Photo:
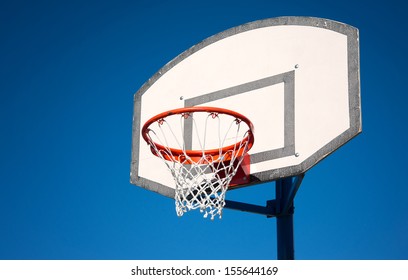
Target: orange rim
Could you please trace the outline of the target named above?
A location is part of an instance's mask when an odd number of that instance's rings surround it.
[[[203,161],[203,155],[205,155],[205,161],[211,162],[219,160],[226,161],[231,160],[232,152],[233,151],[240,147],[235,153],[235,157],[240,157],[250,150],[254,142],[254,138],[253,134],[254,128],[252,122],[245,116],[231,110],[213,107],[187,107],[167,111],[154,116],[145,123],[142,129],[142,138],[150,145],[151,151],[156,156],[162,156],[165,160],[172,161],[177,161],[182,163],[188,163],[188,161],[196,162],[197,163]],[[148,135],[150,125],[156,122],[160,122],[169,116],[187,113],[192,113],[194,112],[204,112],[231,115],[237,119],[237,120],[245,122],[249,128],[247,135],[244,139],[234,144],[222,148],[205,150],[188,150],[184,151],[180,149],[170,148],[172,147],[166,147],[155,142]],[[241,148],[241,143],[249,143],[244,145],[246,148]],[[157,150],[153,148],[154,144],[157,148]],[[189,158],[186,162],[186,154]],[[170,155],[165,151],[170,151]],[[157,151],[161,151],[159,155]]]

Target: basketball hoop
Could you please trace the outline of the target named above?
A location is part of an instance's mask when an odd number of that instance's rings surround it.
[[[176,211],[178,216],[182,216],[186,212],[193,209],[199,209],[204,213],[204,217],[210,215],[212,220],[217,214],[221,218],[223,208],[225,204],[225,194],[231,182],[247,155],[254,142],[253,125],[249,119],[239,113],[226,109],[211,107],[188,107],[167,111],[153,117],[146,122],[142,129],[142,136],[149,146],[152,153],[163,160],[174,178],[176,184],[175,193]]]

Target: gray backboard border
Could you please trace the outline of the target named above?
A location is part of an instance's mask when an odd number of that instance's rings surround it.
[[[280,17],[256,21],[241,25],[227,30],[210,37],[206,39],[177,56],[163,67],[148,80],[134,95],[134,109],[132,133],[132,149],[131,172],[131,183],[174,199],[174,189],[153,181],[138,176],[138,165],[139,145],[141,125],[140,121],[141,107],[141,97],[163,74],[170,70],[176,65],[191,55],[207,46],[225,38],[254,29],[272,26],[290,25],[309,26],[331,30],[346,35],[347,39],[348,56],[349,106],[350,127],[343,133],[324,146],[311,156],[302,162],[301,164],[253,174],[252,175],[262,181],[271,181],[286,177],[304,173],[320,161],[356,136],[362,131],[361,114],[360,83],[360,69],[359,36],[358,29],[346,24],[331,20],[311,17]],[[253,184],[260,183],[256,180]]]

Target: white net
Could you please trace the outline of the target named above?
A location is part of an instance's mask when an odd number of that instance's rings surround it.
[[[175,182],[175,200],[177,216],[182,216],[185,212],[195,209],[199,209],[205,217],[222,217],[222,210],[225,204],[225,195],[231,181],[251,146],[252,131],[248,124],[235,116],[219,112],[195,111],[174,114],[161,118],[150,124],[146,134],[152,153],[161,158],[171,172]]]

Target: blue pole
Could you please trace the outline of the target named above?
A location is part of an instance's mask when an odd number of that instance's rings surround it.
[[[285,213],[280,212],[277,216],[277,246],[278,260],[294,260],[294,242],[293,219],[294,208],[293,205],[293,200]],[[286,201],[288,197],[292,188],[292,176],[287,178],[281,179],[276,181],[276,201],[278,202]],[[277,207],[278,211],[282,211],[283,207],[286,207],[280,203],[278,203]]]
[[[245,203],[226,200],[225,208],[259,214],[265,215],[269,218],[273,217],[277,217],[277,242],[278,260],[294,260],[294,231],[293,226],[294,204],[294,199],[297,192],[304,177],[304,173],[296,176],[280,179],[276,181],[276,199],[267,201],[267,206],[261,206]]]

